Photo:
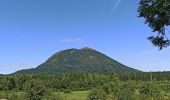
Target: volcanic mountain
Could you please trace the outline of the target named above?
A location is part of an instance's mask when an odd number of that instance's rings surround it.
[[[69,49],[61,51],[57,53],[50,57],[47,61],[40,65],[36,68],[32,69],[21,70],[16,72],[18,74],[56,74],[61,73],[80,72],[113,72],[117,73],[130,72],[138,72],[138,70],[128,67],[99,52],[93,49],[89,48],[84,48],[80,49]]]

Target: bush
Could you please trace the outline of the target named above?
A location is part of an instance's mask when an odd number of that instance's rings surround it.
[[[88,97],[88,100],[106,100],[107,96],[107,95],[103,90],[102,88],[96,88],[92,90]]]
[[[143,84],[140,90],[140,93],[143,94],[147,95],[156,96],[160,95],[161,91],[159,88],[160,87],[154,84],[146,83],[147,84]]]

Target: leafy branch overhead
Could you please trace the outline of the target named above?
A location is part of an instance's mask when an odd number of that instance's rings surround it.
[[[154,31],[152,32],[156,32],[158,33],[157,36],[151,36],[147,38],[153,43],[153,45],[157,47],[161,50],[165,47],[169,46],[170,45],[170,41],[167,36],[168,32],[167,34],[166,29],[170,24],[170,1],[168,0],[141,0],[139,4],[138,13],[139,11],[139,17],[143,17],[145,19],[145,23],[149,25],[148,26]]]

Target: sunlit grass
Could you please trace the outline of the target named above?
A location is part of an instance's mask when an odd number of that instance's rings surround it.
[[[66,93],[60,92],[59,95],[62,100],[87,100],[88,94],[89,96],[90,91],[74,91],[70,93]]]

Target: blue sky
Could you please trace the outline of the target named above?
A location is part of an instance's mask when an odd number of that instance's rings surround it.
[[[22,69],[35,67],[42,63],[49,57],[53,54],[61,50],[71,48],[75,48],[90,47],[97,50],[122,63],[128,66],[144,71],[165,71],[170,70],[170,61],[168,60],[170,57],[170,48],[165,49],[161,51],[154,47],[152,45],[146,38],[151,35],[157,34],[151,31],[144,23],[144,19],[136,17],[138,16],[137,11],[139,0],[0,0],[0,74],[7,74]]]

